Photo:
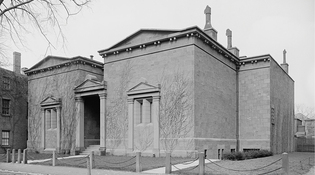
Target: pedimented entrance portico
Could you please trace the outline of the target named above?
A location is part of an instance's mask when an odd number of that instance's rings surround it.
[[[99,126],[100,130],[99,133],[100,155],[104,155],[106,151],[106,81],[99,82],[96,78],[91,77],[87,77],[86,80],[74,89],[75,97],[75,109],[76,113],[75,113],[77,121],[76,130],[76,139],[75,150],[76,154],[84,150],[88,143],[87,140],[85,143],[85,135],[84,130],[85,124],[84,120],[85,116],[84,108],[85,110],[85,100],[89,99],[89,103],[93,103],[92,99],[96,99],[95,96],[99,96],[99,102],[95,103],[95,105],[99,105]],[[94,141],[91,138],[90,141]]]

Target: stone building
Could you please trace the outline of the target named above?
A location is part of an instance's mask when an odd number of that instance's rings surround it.
[[[251,57],[239,57],[239,49],[232,46],[232,31],[226,30],[228,44],[226,48],[217,42],[217,32],[211,25],[211,10],[209,6],[205,9],[206,23],[204,31],[197,27],[191,27],[181,30],[151,30],[141,29],[108,49],[100,50],[99,54],[104,58],[104,63],[99,63],[93,60],[80,57],[70,59],[53,57],[47,57],[39,63],[25,72],[29,78],[29,113],[30,133],[35,129],[36,134],[29,133],[29,147],[38,148],[42,150],[51,149],[70,149],[79,153],[87,149],[97,149],[102,155],[106,151],[116,154],[130,154],[140,150],[144,155],[162,156],[166,151],[171,151],[174,155],[185,156],[190,156],[201,150],[207,150],[207,156],[211,158],[221,157],[224,152],[232,152],[238,150],[245,150],[267,149],[277,153],[293,150],[294,122],[294,81],[288,74],[288,65],[286,61],[286,54],[284,50],[284,62],[280,66],[269,54]],[[52,132],[47,123],[52,122],[57,114],[56,137],[46,137]],[[49,143],[58,143],[50,146]],[[54,106],[59,106],[55,111]]]
[[[13,71],[7,70],[0,67],[0,133],[0,148],[1,146],[0,153],[4,153],[6,149],[22,149],[26,148],[27,134],[27,78],[25,75],[21,74],[21,54],[17,52],[13,52]]]

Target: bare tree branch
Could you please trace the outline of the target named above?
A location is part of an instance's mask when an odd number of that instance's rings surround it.
[[[88,0],[72,0],[68,1],[60,0],[0,0],[0,28],[1,40],[8,38],[18,47],[22,44],[22,47],[26,47],[25,42],[22,37],[29,33],[34,33],[34,27],[37,31],[44,39],[48,45],[45,52],[52,48],[56,49],[55,45],[61,43],[64,49],[66,40],[63,31],[63,25],[67,24],[69,17],[76,15],[85,7],[92,1]],[[5,44],[4,42],[0,42],[0,55],[5,55],[3,48]]]

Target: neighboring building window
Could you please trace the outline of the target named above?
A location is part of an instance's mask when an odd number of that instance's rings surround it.
[[[138,124],[145,123],[152,123],[152,98],[143,98],[141,99],[135,99],[135,103],[134,107],[136,123]]]
[[[9,90],[10,88],[10,79],[7,77],[3,77],[3,89],[5,90]]]
[[[235,151],[235,149],[231,149],[231,153],[234,153]]]
[[[4,146],[9,146],[10,132],[11,131],[3,130],[2,131],[2,138],[1,145]]]
[[[8,99],[2,99],[2,114],[7,115],[11,114],[10,113],[10,100]]]

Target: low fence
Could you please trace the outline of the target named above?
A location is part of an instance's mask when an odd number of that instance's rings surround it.
[[[247,172],[251,171],[252,172],[264,169],[282,160],[282,166],[279,166],[279,167],[269,171],[267,171],[263,173],[257,174],[259,175],[268,174],[282,169],[285,174],[289,174],[289,160],[288,155],[287,153],[283,153],[281,158],[267,165],[258,168],[250,169],[233,169],[224,167],[209,159],[205,159],[203,151],[198,154],[198,159],[193,160],[187,163],[191,164],[198,160],[198,165],[193,166],[189,168],[181,169],[177,168],[177,166],[172,164],[171,161],[170,154],[166,154],[166,163],[165,174],[171,174],[172,172],[172,168],[173,166],[176,170],[175,171],[184,173],[188,173],[198,168],[199,175],[204,175],[205,173],[205,169],[206,167],[210,169],[213,169],[208,165],[212,164],[218,167],[231,171],[237,172],[241,174],[243,172]],[[205,165],[205,160],[207,160],[211,163],[206,164]]]
[[[299,152],[315,152],[315,138],[297,137],[299,138],[295,138],[296,144],[296,151]]]
[[[229,167],[225,167],[214,161],[205,158],[204,152],[200,152],[197,158],[189,160],[179,165],[172,162],[171,154],[166,152],[165,165],[165,174],[177,173],[184,174],[195,174],[204,175],[207,169],[207,172],[212,171],[216,171],[219,169],[223,169],[229,171],[236,172],[242,174],[245,172],[256,173],[259,175],[267,174],[281,170],[286,174],[290,173],[289,172],[289,158],[287,153],[283,153],[281,158],[263,166],[255,168],[249,169],[234,169]],[[49,159],[46,159],[50,165],[54,166],[62,164],[68,166],[74,166],[82,165],[87,168],[87,174],[91,175],[91,169],[95,168],[100,164],[107,169],[114,169],[118,168],[120,169],[133,166],[136,170],[136,172],[141,172],[141,153],[137,151],[136,156],[126,158],[125,160],[121,160],[118,162],[113,162],[105,161],[99,162],[95,160],[94,152],[92,152],[88,155],[74,158],[62,157],[58,158],[56,152],[54,151]],[[27,150],[12,150],[12,151],[8,149],[6,154],[0,156],[0,159],[5,159],[8,164],[9,162],[16,163],[20,163],[27,164],[27,160],[35,160],[35,158],[27,154]],[[293,166],[299,166],[299,169],[308,169],[309,167],[314,165],[314,159],[308,158],[307,159],[299,160],[299,163]],[[73,164],[69,164],[69,161],[64,161],[69,158]],[[282,164],[278,163],[282,160]],[[268,167],[268,170],[264,169]]]

